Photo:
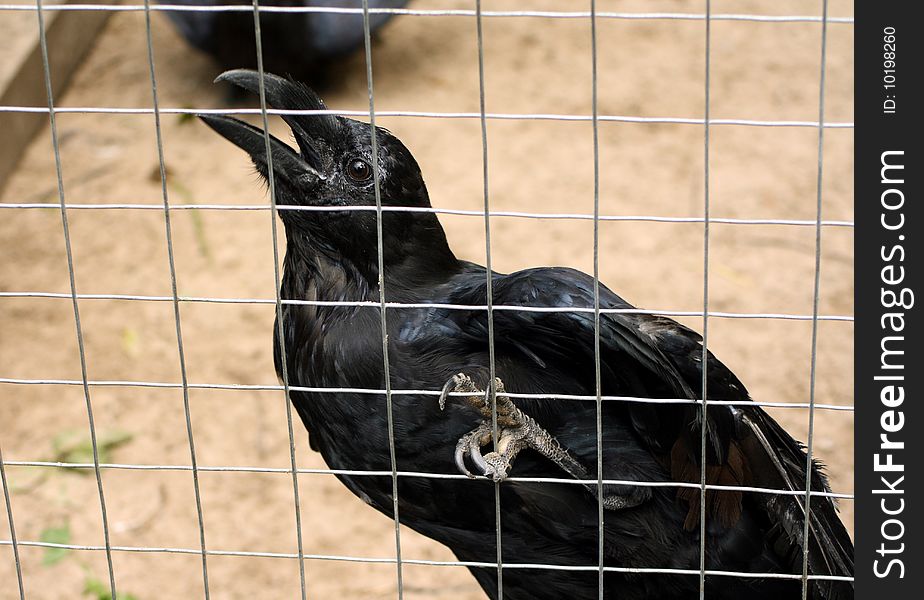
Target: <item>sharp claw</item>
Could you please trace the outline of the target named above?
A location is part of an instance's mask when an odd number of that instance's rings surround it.
[[[460,443],[456,445],[455,456],[455,463],[459,471],[468,477],[474,479],[475,475],[470,472],[466,467],[464,459],[467,449],[464,443]]]
[[[469,454],[473,462],[484,475],[488,477],[488,471],[492,469],[489,464],[488,464],[481,453],[479,439],[476,437],[472,439],[469,449]]]
[[[466,388],[473,388],[470,378],[463,373],[458,373],[446,381],[442,389],[438,400],[440,409],[444,411],[449,394],[454,391],[466,391],[462,389],[464,383]]]
[[[446,402],[451,389],[455,387],[456,383],[456,376],[452,377],[444,385],[441,391],[439,398],[439,406],[441,411],[445,409]]]

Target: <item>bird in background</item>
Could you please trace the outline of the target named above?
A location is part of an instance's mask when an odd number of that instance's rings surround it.
[[[363,12],[342,13],[330,12],[276,12],[260,11],[262,53],[265,70],[288,74],[301,80],[311,81],[315,85],[327,84],[336,63],[364,45]],[[235,67],[257,67],[253,10],[231,11],[171,11],[165,13],[191,45],[212,56],[222,70]],[[260,2],[260,7],[320,7],[362,9],[362,0],[266,0]],[[162,0],[166,4],[189,6],[201,5],[212,6],[230,5],[253,6],[249,0]],[[407,4],[407,0],[368,0],[369,9],[400,8]],[[391,14],[369,13],[370,33],[375,32],[391,18]]]
[[[309,433],[310,444],[333,470],[440,473],[444,477],[398,476],[399,522],[448,546],[459,560],[489,564],[468,567],[488,597],[515,600],[595,599],[602,592],[607,599],[699,598],[701,542],[706,570],[756,574],[752,576],[706,575],[704,592],[709,599],[801,599],[804,555],[810,575],[833,578],[807,580],[808,599],[852,599],[853,545],[840,519],[825,476],[796,440],[750,399],[743,383],[711,353],[704,352],[700,335],[667,317],[641,313],[601,283],[599,327],[595,326],[594,278],[571,268],[538,267],[503,275],[455,257],[431,204],[421,171],[411,152],[389,131],[340,116],[302,113],[284,116],[297,148],[229,116],[203,115],[204,123],[247,152],[263,178],[273,175],[276,202],[287,237],[281,298],[307,302],[282,305],[274,344],[277,373],[292,386],[341,391],[291,391],[291,400]],[[327,108],[312,89],[288,79],[265,74],[265,99],[274,109],[319,111]],[[385,515],[394,516],[391,476],[341,473],[336,476],[355,494]],[[395,464],[390,459],[382,333],[387,335]],[[257,94],[261,78],[251,70],[234,70],[217,78]],[[376,193],[381,199],[381,259],[387,308],[385,333],[381,323]],[[599,333],[599,393],[605,396],[600,415],[602,462],[598,466],[596,329]],[[735,402],[710,404],[704,420],[701,399],[704,359],[709,399]],[[710,486],[738,486],[752,489],[708,489],[701,507],[701,475]],[[497,528],[504,568],[499,583]],[[806,479],[816,493],[806,509]],[[495,520],[495,490],[499,493],[500,523]],[[490,317],[485,309],[489,292],[495,309]],[[791,578],[760,577],[759,573],[790,574]]]

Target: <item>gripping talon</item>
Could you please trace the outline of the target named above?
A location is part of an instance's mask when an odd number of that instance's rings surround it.
[[[460,399],[463,404],[478,412],[483,419],[478,427],[459,439],[455,449],[454,461],[459,471],[469,477],[476,477],[466,468],[465,460],[467,456],[482,474],[498,483],[506,479],[515,457],[523,449],[528,447],[537,450],[574,476],[581,477],[585,474],[582,468],[580,473],[575,472],[574,467],[577,463],[564,451],[554,438],[527,415],[521,412],[507,397],[503,383],[498,377],[494,379],[493,394],[478,389],[472,379],[464,373],[458,373],[450,378],[442,387],[439,398],[440,409],[444,411],[447,400],[453,392],[470,394]],[[481,447],[488,444],[494,439],[492,417],[496,410],[498,430],[494,450],[486,455],[482,454]]]
[[[461,439],[455,450],[454,459],[457,469],[463,474],[470,478],[474,479],[475,475],[468,470],[465,464],[464,458],[467,451],[466,446]]]
[[[521,450],[528,448],[540,453],[574,478],[582,480],[590,478],[587,469],[569,454],[553,436],[514,404],[507,395],[502,381],[495,377],[493,394],[478,389],[471,378],[463,373],[457,373],[444,384],[439,397],[440,410],[444,409],[451,392],[467,394],[460,401],[478,413],[482,419],[478,427],[461,437],[455,448],[454,461],[459,472],[470,478],[477,478],[464,464],[467,455],[483,476],[497,483],[503,482],[509,475],[514,459]],[[604,494],[603,505],[606,510],[620,510],[633,507],[643,502],[646,496],[642,494],[624,496],[616,494]],[[494,440],[494,451],[482,455],[481,448]],[[584,485],[595,498],[599,493],[596,485]],[[493,433],[493,414],[497,415],[497,437]]]
[[[438,399],[440,411],[445,410],[446,401],[449,396],[450,391],[456,386],[456,375],[448,380],[444,385],[441,391],[440,395]]]
[[[483,457],[487,467],[484,471],[484,475],[497,483],[504,481],[507,477],[511,464],[507,457],[496,452],[492,452]]]
[[[469,455],[475,465],[476,465],[483,475],[488,476],[488,472],[491,468],[480,451],[481,443],[480,436],[475,436],[471,441],[469,451]]]

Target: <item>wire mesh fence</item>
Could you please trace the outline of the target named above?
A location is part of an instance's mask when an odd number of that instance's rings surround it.
[[[706,596],[706,577],[736,577],[801,580],[803,597],[807,597],[810,580],[849,580],[853,578],[809,573],[806,557],[801,574],[732,572],[707,568],[705,539],[702,535],[699,569],[605,565],[603,542],[603,485],[686,488],[700,490],[700,507],[705,507],[707,489],[800,496],[809,512],[813,496],[850,501],[854,495],[837,488],[832,492],[812,491],[809,477],[801,491],[709,484],[703,467],[699,483],[611,480],[599,473],[594,479],[512,477],[508,480],[595,486],[598,491],[598,561],[578,566],[504,561],[500,485],[495,483],[496,561],[484,562],[416,558],[403,551],[398,482],[402,478],[466,479],[463,474],[415,472],[400,469],[396,459],[393,398],[405,396],[439,396],[440,390],[394,389],[389,376],[389,343],[382,334],[384,388],[310,387],[291,384],[287,376],[285,348],[280,347],[282,381],[278,384],[198,380],[191,375],[183,328],[191,322],[186,309],[226,306],[267,307],[280,317],[285,306],[350,307],[378,311],[384,333],[390,309],[438,309],[487,312],[490,377],[495,375],[493,316],[499,312],[586,312],[594,316],[595,395],[508,393],[511,398],[549,398],[596,403],[598,440],[602,438],[603,402],[700,404],[704,414],[714,407],[745,404],[708,395],[704,368],[700,400],[605,395],[601,387],[600,321],[607,314],[652,314],[692,319],[702,333],[703,364],[716,321],[802,323],[811,326],[803,401],[755,397],[753,404],[776,409],[807,410],[807,465],[816,454],[816,421],[838,413],[852,415],[853,405],[840,401],[821,402],[816,391],[819,324],[851,327],[850,309],[825,313],[822,294],[823,232],[852,231],[851,219],[824,217],[826,132],[852,129],[851,121],[826,121],[826,70],[829,28],[852,26],[852,17],[829,15],[827,0],[810,5],[820,14],[780,15],[717,13],[707,0],[699,12],[622,12],[599,10],[596,2],[560,10],[484,10],[479,0],[471,8],[370,8],[365,0],[360,8],[229,5],[223,6],[44,4],[39,0],[34,4],[0,4],[0,12],[32,11],[37,20],[48,106],[1,106],[0,112],[48,114],[57,203],[8,196],[0,205],[5,213],[59,211],[67,270],[67,291],[32,290],[16,281],[0,292],[0,301],[70,300],[80,377],[22,376],[0,372],[0,383],[12,390],[24,387],[79,388],[82,392],[90,444],[89,461],[0,458],[9,534],[0,544],[10,548],[17,582],[1,593],[32,597],[22,555],[29,547],[104,553],[107,590],[114,599],[121,592],[117,555],[157,553],[200,556],[201,595],[212,597],[213,557],[290,558],[298,562],[298,593],[303,599],[313,594],[309,560],[394,565],[394,588],[399,598],[409,595],[404,575],[407,566],[496,568],[498,597],[503,597],[504,571],[519,569],[597,571],[600,598],[605,597],[604,573],[658,573],[699,577],[701,598]],[[481,172],[465,174],[480,186],[481,208],[440,207],[429,209],[381,205],[378,165],[374,163],[376,206],[349,208],[376,214],[379,300],[331,302],[282,297],[276,211],[345,211],[344,207],[277,206],[270,145],[271,115],[336,114],[368,119],[418,119],[477,123]],[[262,82],[257,109],[161,106],[158,83],[164,67],[157,59],[151,15],[173,11],[244,12],[253,14],[258,72],[264,73],[259,14],[276,13],[362,14],[364,27],[362,59],[368,110],[290,111],[268,108]],[[806,120],[748,118],[716,118],[712,109],[715,27],[719,23],[769,27],[790,24],[811,27],[819,46],[816,59],[817,118]],[[473,50],[477,57],[477,111],[380,110],[375,43],[369,15],[388,14],[404,18],[453,18],[474,21]],[[648,116],[610,113],[600,102],[601,57],[598,48],[601,22],[651,23],[680,22],[701,27],[702,72],[698,75],[703,111],[699,116]],[[489,111],[491,91],[486,72],[485,24],[526,19],[584,23],[588,32],[589,114]],[[61,106],[53,94],[44,19],[52,11],[110,11],[114,13],[142,13],[150,106]],[[487,266],[487,305],[388,302],[383,256],[383,213],[423,211],[482,222],[483,257]],[[713,188],[721,183],[713,172],[714,135],[724,128],[808,131],[814,136],[814,218],[715,216]],[[602,182],[601,131],[603,124],[699,127],[701,204],[694,215],[606,214],[601,202],[608,194]],[[171,184],[170,149],[162,127],[163,117],[194,114],[260,115],[269,159],[268,203],[177,202],[185,194]],[[589,126],[592,211],[498,210],[495,168],[489,152],[495,145],[491,124],[575,123]],[[595,306],[586,309],[493,304],[491,272],[501,220],[519,222],[569,222],[592,226],[590,241]],[[697,309],[612,309],[599,306],[605,224],[700,227],[701,276]],[[781,228],[811,232],[811,310],[715,310],[712,282],[716,227]],[[154,121],[156,168],[152,176],[160,194],[160,203],[119,198],[112,202],[77,202],[70,199],[58,120],[74,115],[137,116]],[[176,249],[174,217],[205,212],[252,214],[268,211],[271,259],[262,265],[271,276],[275,297],[183,294]],[[73,216],[107,214],[113,211],[162,215],[170,293],[152,294],[80,291],[71,229]],[[393,503],[393,554],[384,557],[310,552],[313,541],[306,537],[300,474],[390,478]],[[357,470],[299,466],[300,435],[292,417],[291,392],[326,394],[351,393],[385,398],[391,470]],[[147,380],[93,377],[86,349],[88,330],[80,318],[87,305],[117,302],[168,305],[172,310],[177,377]],[[284,411],[287,466],[204,464],[196,448],[193,392],[207,391],[270,392]],[[292,515],[275,515],[287,527],[294,525],[294,552],[215,548],[200,480],[209,473],[249,473],[289,475]],[[107,390],[147,389],[178,390],[182,395],[182,422],[189,464],[108,461],[94,413],[96,393]],[[175,472],[192,476],[195,542],[185,546],[114,544],[104,473],[119,472]],[[94,474],[102,543],[90,544],[42,540],[17,535],[17,501],[8,471],[27,468],[90,471]],[[702,428],[702,465],[706,464],[706,429]],[[700,510],[700,529],[706,530],[706,510]],[[597,444],[598,463],[602,461],[602,446]]]

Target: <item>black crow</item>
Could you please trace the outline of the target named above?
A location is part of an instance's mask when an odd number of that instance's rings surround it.
[[[598,520],[596,402],[555,396],[595,396],[593,279],[568,268],[534,268],[509,274],[491,273],[494,305],[509,307],[492,313],[497,381],[490,381],[486,268],[455,258],[431,205],[420,170],[409,150],[386,129],[376,128],[378,155],[371,154],[371,125],[336,115],[284,115],[299,150],[270,137],[277,204],[286,207],[322,207],[324,211],[280,210],[287,240],[281,294],[286,299],[328,302],[363,301],[368,305],[285,304],[281,315],[282,343],[276,338],[276,365],[281,377],[280,345],[285,348],[288,382],[294,386],[382,390],[385,385],[379,301],[376,211],[354,209],[375,206],[375,178],[380,184],[385,296],[395,306],[386,310],[390,383],[394,390],[432,390],[434,394],[393,394],[393,414],[396,469],[427,473],[480,472],[473,479],[400,476],[398,486],[400,522],[448,546],[461,561],[496,563],[495,482],[500,482],[503,596],[510,600],[598,599]],[[740,401],[745,405],[716,404],[708,408],[706,465],[701,465],[702,411],[699,404],[703,350],[699,334],[665,317],[627,312],[605,312],[600,319],[601,382],[603,395],[655,399],[650,402],[608,400],[602,403],[602,448],[604,485],[603,561],[605,598],[698,598],[701,536],[705,535],[705,568],[742,573],[801,574],[804,550],[810,574],[835,578],[808,581],[809,598],[852,598],[853,546],[830,496],[812,496],[808,540],[803,539],[805,514],[802,494],[807,479],[804,448],[750,400],[744,385],[715,357],[708,355],[708,391],[710,399]],[[391,471],[384,395],[344,391],[323,393],[292,392],[292,401],[310,434],[310,444],[333,469]],[[709,598],[801,598],[800,579],[714,574],[707,576],[705,592]],[[229,116],[201,116],[208,125],[249,154],[262,177],[269,177],[264,131]],[[264,76],[266,101],[276,109],[322,110],[326,106],[309,87],[275,76]],[[350,490],[387,516],[393,513],[392,478],[378,475],[337,475]],[[700,493],[698,485],[703,467],[708,484],[780,490],[783,494],[739,490],[707,492],[705,532],[700,529]],[[476,566],[470,569],[489,597],[497,598],[498,569]],[[254,71],[235,70],[218,78],[257,93],[260,78]],[[630,305],[601,284],[599,294],[601,309],[631,309]],[[813,465],[809,480],[814,491],[830,491],[821,470]],[[492,445],[492,404],[496,406],[498,437],[491,453],[480,449]],[[559,482],[523,482],[528,477],[557,478]],[[507,392],[550,396],[511,399]],[[645,573],[646,569],[685,570],[679,573]],[[516,310],[511,305],[561,310]]]
[[[316,85],[326,82],[330,65],[364,45],[363,17],[362,13],[310,12],[278,12],[262,11],[260,15],[262,50],[264,66],[267,70],[289,74],[302,80],[312,81]],[[244,66],[256,68],[254,16],[252,10],[234,11],[185,11],[166,11],[169,18],[190,44],[212,56],[222,69]],[[324,7],[358,9],[362,8],[362,0],[268,0],[259,3],[261,7]],[[252,6],[251,0],[162,0],[165,4],[186,5],[231,5]],[[369,8],[401,8],[407,4],[407,0],[369,0]],[[374,31],[386,23],[392,14],[370,13],[370,29]]]

